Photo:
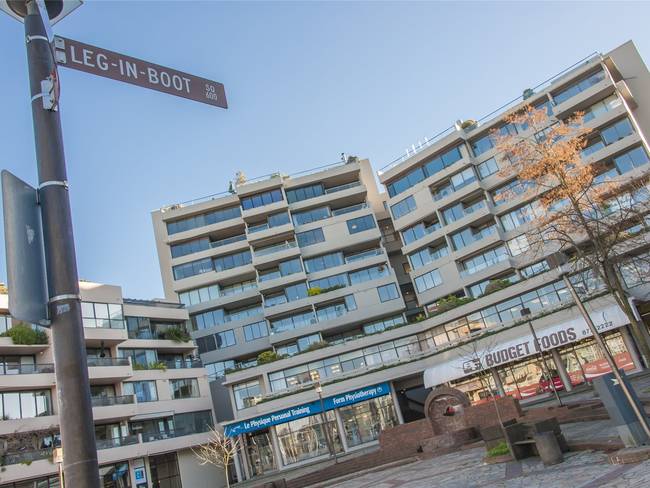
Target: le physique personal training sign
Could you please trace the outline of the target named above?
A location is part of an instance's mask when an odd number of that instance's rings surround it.
[[[541,350],[548,350],[590,337],[591,333],[584,319],[580,315],[568,321],[536,329],[538,343],[536,343],[526,324],[477,340],[475,347],[459,347],[443,352],[433,358],[434,365],[427,368],[424,373],[424,385],[429,388],[472,374],[476,372],[519,360],[537,353]],[[602,332],[620,327],[629,323],[627,317],[617,305],[612,305],[589,313],[598,330]]]
[[[86,72],[192,100],[227,109],[227,101],[223,84],[210,80],[94,46],[59,36],[54,37],[55,58],[58,65]]]
[[[305,417],[321,413],[322,410],[320,401],[315,401],[310,403],[282,410],[247,420],[227,425],[224,428],[225,435],[229,437],[266,428],[271,426],[280,424]],[[357,390],[329,397],[323,399],[324,410],[326,411],[374,398],[384,396],[390,394],[390,387],[388,383],[382,383]]]

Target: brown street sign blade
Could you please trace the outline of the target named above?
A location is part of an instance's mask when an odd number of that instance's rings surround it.
[[[128,56],[59,36],[55,36],[54,44],[56,61],[58,65],[74,69],[128,83],[222,108],[227,108],[224,84]]]

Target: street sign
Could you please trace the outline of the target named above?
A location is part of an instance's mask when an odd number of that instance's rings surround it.
[[[47,307],[48,299],[46,273],[40,211],[38,203],[38,194],[37,190],[4,169],[1,174],[5,241],[9,295],[9,311],[14,319],[45,326],[49,324]]]
[[[192,100],[227,109],[227,101],[223,84],[135,58],[59,36],[55,36],[54,44],[56,61],[58,65],[96,75],[109,78]]]

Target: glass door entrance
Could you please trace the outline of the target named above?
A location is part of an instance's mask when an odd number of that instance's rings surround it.
[[[246,434],[246,452],[253,476],[258,476],[276,469],[273,453],[272,445],[268,429],[252,433]]]

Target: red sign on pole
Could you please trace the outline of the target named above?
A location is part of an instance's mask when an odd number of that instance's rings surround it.
[[[113,79],[222,108],[227,108],[227,101],[223,84],[159,65],[59,36],[55,36],[54,44],[56,61],[58,65]]]

